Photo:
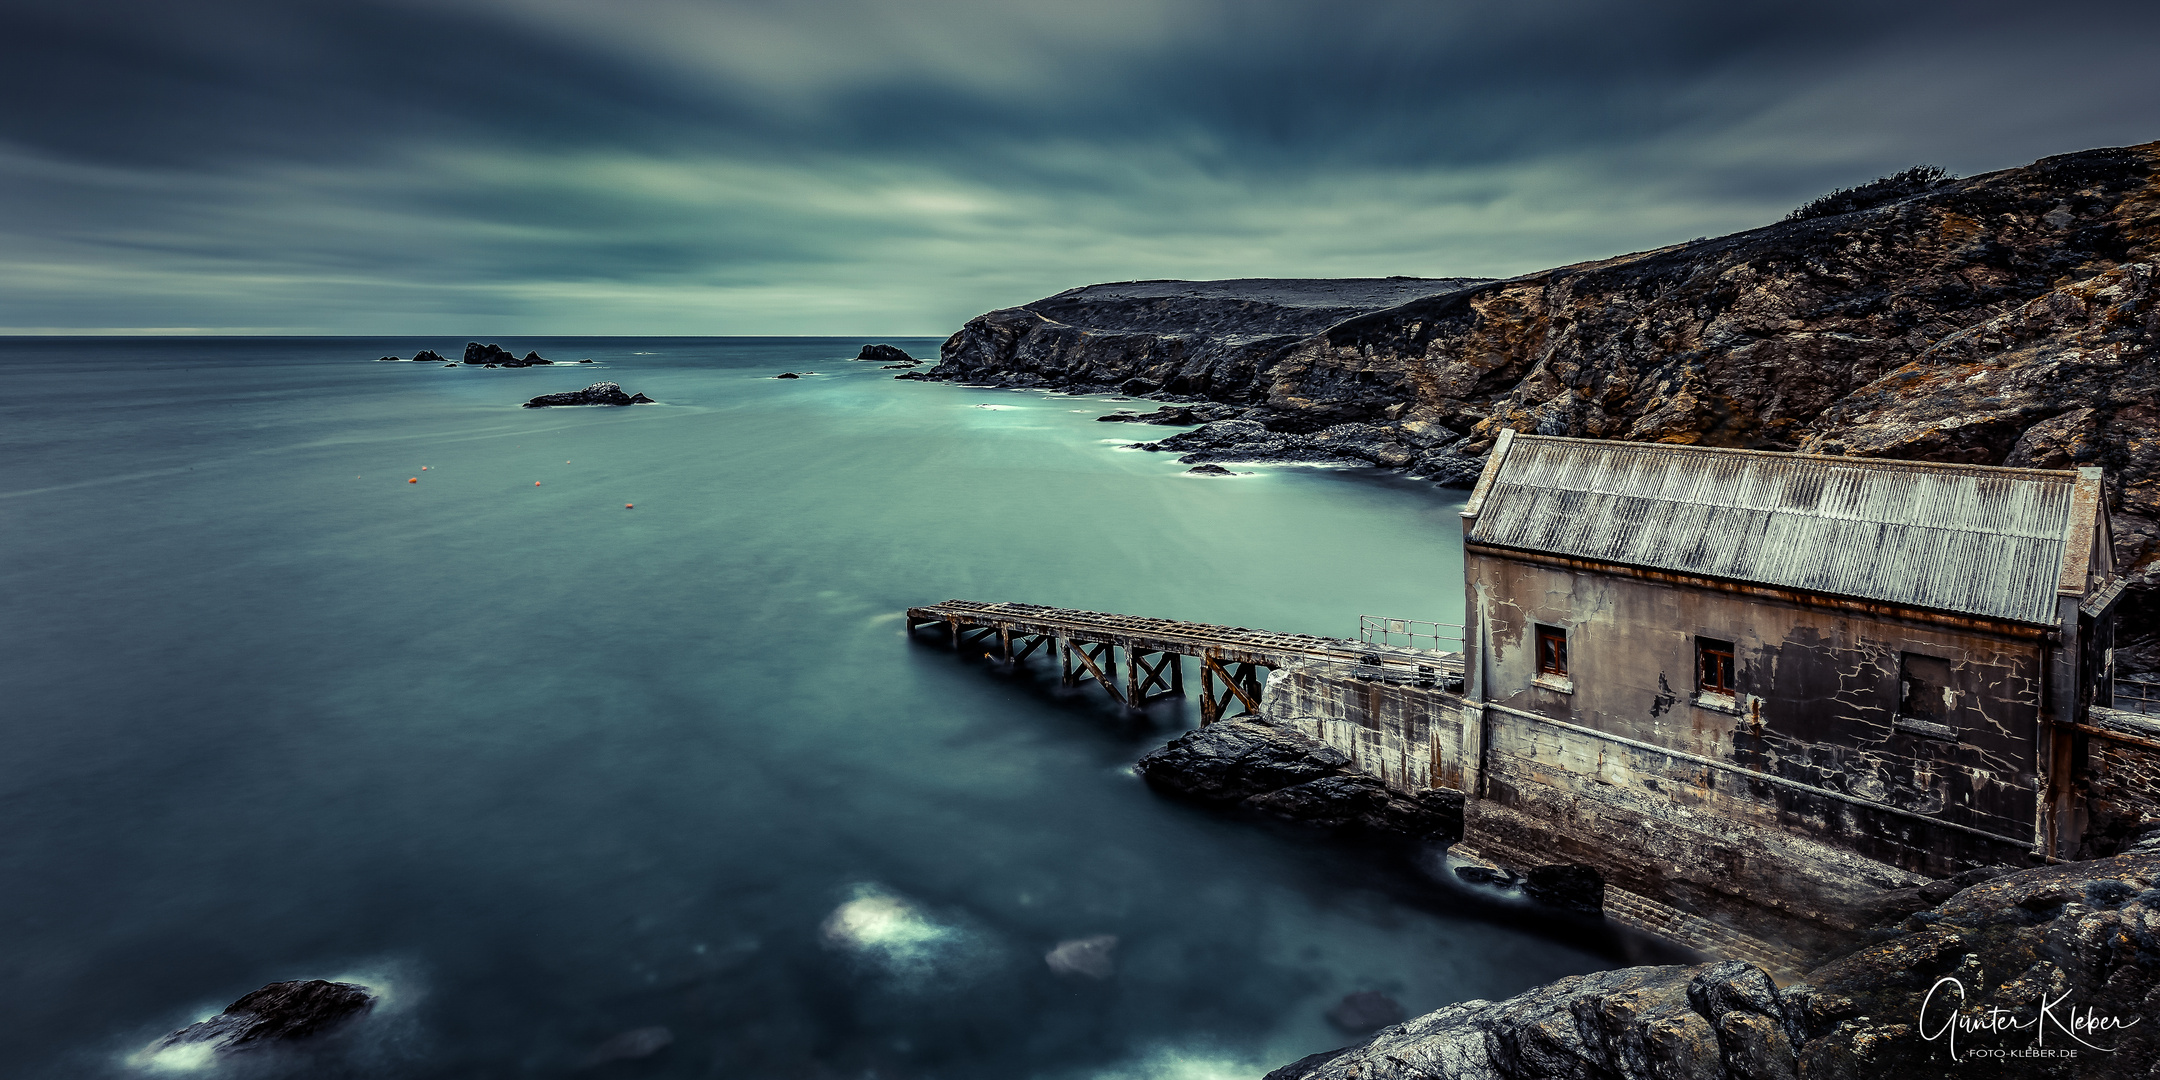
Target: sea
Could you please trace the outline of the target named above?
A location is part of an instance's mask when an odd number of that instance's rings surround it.
[[[559,363],[517,370],[378,361],[465,345],[449,339],[0,338],[0,1021],[0,1075],[12,1078],[198,1076],[1240,1080],[1355,1039],[1325,1017],[1348,993],[1377,991],[1415,1014],[1621,963],[1620,946],[1452,884],[1441,853],[1361,849],[1158,797],[1129,767],[1197,722],[1196,701],[1166,701],[1136,716],[1037,662],[1013,674],[906,631],[904,608],[954,598],[1026,602],[1355,638],[1360,614],[1460,622],[1460,493],[1372,470],[1254,465],[1217,478],[1127,444],[1172,430],[1095,419],[1149,402],[896,380],[848,338],[502,339]],[[379,995],[372,1014],[301,1055],[155,1053],[151,1044],[271,981],[357,981]],[[523,409],[524,400],[606,380],[657,405]],[[1089,940],[1085,970],[1046,961],[1062,944]],[[936,339],[886,339],[934,359]]]

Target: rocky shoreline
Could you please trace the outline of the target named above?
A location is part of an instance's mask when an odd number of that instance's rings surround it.
[[[1270,1072],[1266,1080],[1539,1080],[1556,1076],[1634,1080],[1788,1080],[1971,1075],[2115,1077],[2148,1076],[2160,1046],[2160,1028],[2149,1023],[2160,989],[2160,854],[2143,850],[2115,857],[2010,873],[1963,889],[1940,903],[1877,929],[1873,941],[1808,973],[1800,983],[1780,987],[1759,967],[1734,961],[1692,966],[1634,967],[1565,978],[1500,1002],[1464,1001],[1383,1030],[1365,1042],[1303,1059]]]
[[[2160,143],[2073,153],[1981,176],[1889,186],[1878,201],[1734,234],[1504,279],[1153,281],[1089,286],[974,318],[942,345],[937,366],[901,377],[1154,397],[1169,407],[1133,421],[1206,426],[1141,445],[1189,462],[1330,462],[1396,469],[1458,487],[1471,481],[1498,431],[2054,468],[2107,467],[2119,565],[2133,568],[2117,655],[2130,671],[2160,672],[2160,283]]]
[[[2160,1030],[2138,1023],[2160,1005],[2160,829],[2121,856],[2020,871],[1999,866],[1880,896],[1873,925],[1795,982],[1781,987],[1764,968],[1742,962],[1630,967],[1562,979],[1503,1001],[1465,1001],[1382,1029],[1363,1042],[1303,1059],[1272,1071],[1266,1080],[1525,1080],[1566,1077],[1624,1080],[1772,1080],[1952,1075],[1977,1065],[2013,1076],[2145,1076],[2160,1048]],[[1200,728],[1145,756],[1135,768],[1154,790],[1213,808],[1360,838],[1451,845],[1463,835],[1463,798],[1453,791],[1395,792],[1323,743],[1259,718],[1237,718]],[[1546,909],[1595,914],[1603,883],[1565,865],[1530,869]],[[1464,879],[1519,875],[1464,866]],[[2056,1055],[2013,1056],[2053,1045]]]

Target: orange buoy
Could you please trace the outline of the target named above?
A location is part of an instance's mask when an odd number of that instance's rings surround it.
[[[633,504],[625,503],[625,509],[633,509]]]
[[[535,480],[534,485],[535,486],[541,486],[541,482]]]
[[[417,483],[417,478],[409,478],[409,483]]]
[[[422,466],[422,471],[426,471],[430,468],[426,466]]]

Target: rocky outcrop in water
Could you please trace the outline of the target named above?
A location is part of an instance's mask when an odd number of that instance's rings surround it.
[[[1801,983],[1778,989],[1761,969],[1742,963],[1631,968],[1563,979],[1501,1002],[1461,1002],[1382,1031],[1366,1043],[1304,1059],[1270,1073],[1267,1080],[1525,1080],[1566,1077],[1624,1080],[1871,1080],[1878,1077],[2029,1076],[2125,1077],[2150,1075],[2160,1041],[2160,933],[2160,854],[2137,853],[2012,873],[1964,888],[1938,904],[1876,931],[1874,942],[1816,969]]]
[[[1451,844],[1462,837],[1463,797],[1460,792],[1433,789],[1410,794],[1398,791],[1357,768],[1347,756],[1325,744],[1294,731],[1247,717],[1221,721],[1195,730],[1141,758],[1135,769],[1155,790],[1195,801],[1345,833]]]
[[[553,361],[542,358],[535,351],[530,351],[522,358],[496,344],[485,344],[471,342],[466,346],[463,356],[463,364],[505,367],[518,367],[552,365]]]
[[[855,359],[859,361],[872,361],[893,364],[912,364],[918,361],[900,348],[887,344],[865,344]]]
[[[244,996],[216,1016],[170,1034],[147,1048],[144,1054],[154,1060],[170,1052],[201,1048],[220,1053],[307,1039],[335,1029],[369,1011],[376,998],[365,986],[319,980],[273,983]]]
[[[586,405],[621,406],[655,402],[641,393],[633,395],[625,393],[618,384],[611,382],[601,382],[578,391],[537,396],[524,403],[523,407],[534,408],[557,406],[582,406]]]

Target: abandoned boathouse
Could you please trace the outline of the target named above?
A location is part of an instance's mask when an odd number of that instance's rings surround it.
[[[2112,606],[2119,594],[2100,470],[2047,471],[1502,434],[1462,513],[1466,608],[1459,656],[1352,647],[1217,657],[1205,634],[1124,638],[998,615],[918,609],[909,616],[968,624],[1064,638],[1115,695],[1117,643],[1134,671],[1121,701],[1144,703],[1147,653],[1195,655],[1269,721],[1315,736],[1398,788],[1454,787],[1466,793],[1464,851],[1509,866],[1588,862],[1624,893],[1806,952],[1867,925],[1872,896],[1971,868],[2079,855],[2093,786],[2122,760],[2160,747],[2112,721]],[[1267,665],[1265,688],[1225,666]],[[1205,720],[1236,705],[1209,692]],[[2160,753],[2135,759],[2139,781]]]

